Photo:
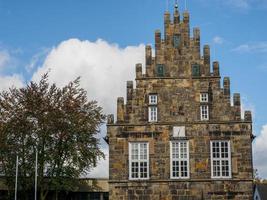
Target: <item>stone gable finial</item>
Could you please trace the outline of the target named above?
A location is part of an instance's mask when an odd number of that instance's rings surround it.
[[[177,11],[178,7],[178,0],[175,0],[175,8]]]

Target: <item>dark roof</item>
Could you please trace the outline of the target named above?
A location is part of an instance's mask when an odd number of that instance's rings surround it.
[[[258,184],[260,185],[256,185],[256,187],[258,191],[261,198],[261,200],[267,200],[267,184]]]

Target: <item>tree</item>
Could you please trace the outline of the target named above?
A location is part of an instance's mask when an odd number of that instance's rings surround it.
[[[19,187],[21,191],[21,199],[27,199],[29,191],[33,191],[34,181],[35,153],[37,150],[38,156],[38,190],[40,194],[40,199],[44,200],[49,191],[53,190],[57,194],[58,191],[67,190],[75,190],[77,178],[86,173],[97,164],[97,160],[105,156],[99,148],[99,139],[95,138],[100,126],[106,117],[102,114],[102,108],[98,106],[96,101],[88,101],[86,91],[80,87],[80,78],[78,78],[62,88],[58,88],[55,84],[50,85],[48,82],[48,74],[44,74],[39,83],[31,82],[25,87],[20,89],[12,88],[7,91],[0,92],[0,163],[2,166],[3,173],[6,177],[6,182],[11,191],[14,190],[15,165],[16,155],[19,155]]]
[[[259,175],[258,169],[254,169],[253,172],[254,172],[253,176],[253,180],[254,184],[257,184],[261,182],[262,180],[260,176]]]
[[[267,184],[267,179],[262,178],[259,174],[259,173],[258,169],[254,169],[254,180],[253,178],[254,184]]]

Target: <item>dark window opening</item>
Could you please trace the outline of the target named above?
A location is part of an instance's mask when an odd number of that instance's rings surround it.
[[[164,77],[165,75],[165,66],[162,64],[158,64],[157,67],[157,76],[160,77]]]
[[[181,43],[181,36],[179,34],[175,34],[173,37],[173,45],[175,48],[179,48]]]
[[[193,64],[192,67],[192,75],[193,77],[197,77],[200,76],[200,65],[198,64]]]

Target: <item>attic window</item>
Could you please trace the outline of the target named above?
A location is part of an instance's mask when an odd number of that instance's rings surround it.
[[[181,43],[181,36],[179,34],[175,34],[173,37],[173,44],[174,48],[179,48]]]
[[[149,95],[149,106],[148,110],[149,122],[157,122],[157,104],[158,102],[157,95],[156,95],[152,94],[154,95]]]
[[[200,65],[198,64],[193,64],[192,67],[192,75],[193,77],[197,77],[200,76]]]
[[[160,77],[164,77],[165,73],[165,66],[162,64],[157,64],[157,76]]]
[[[157,105],[157,95],[155,94],[151,95],[149,95],[149,105]]]
[[[209,101],[209,97],[208,93],[201,93],[200,96],[200,102],[204,102],[204,103]]]

